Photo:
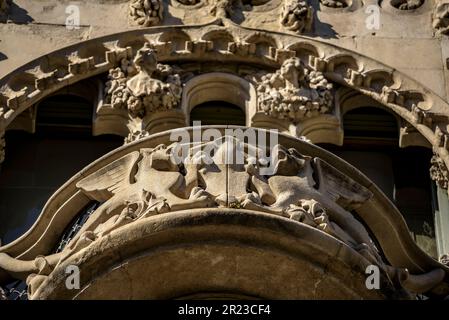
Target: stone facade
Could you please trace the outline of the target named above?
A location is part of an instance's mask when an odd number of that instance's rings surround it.
[[[62,92],[78,92],[93,99],[92,135],[117,135],[124,139],[123,146],[85,167],[51,196],[30,231],[12,243],[0,247],[0,287],[16,279],[26,283],[29,299],[172,298],[182,296],[199,297],[204,292],[231,292],[234,297],[255,296],[274,299],[279,298],[415,299],[418,293],[441,298],[449,295],[447,258],[436,261],[414,242],[400,212],[374,183],[347,162],[313,144],[344,145],[344,115],[358,105],[371,104],[388,111],[398,119],[398,147],[428,147],[434,155],[424,170],[441,190],[448,190],[449,138],[449,109],[447,20],[446,1],[387,1],[368,3],[356,0],[274,0],[230,1],[181,0],[79,1],[74,9],[60,0],[44,6],[32,0],[0,1],[0,163],[9,158],[7,132],[18,129],[34,133],[39,120],[36,111],[40,103]],[[190,126],[192,109],[202,104],[216,101],[232,104],[244,113],[246,125],[235,135],[229,133],[233,126],[216,126],[200,129],[199,134],[209,134],[203,141],[175,143],[172,137],[197,134]],[[59,252],[52,251],[71,222],[91,203],[97,205]],[[64,269],[71,264],[85,271],[81,292],[72,292],[64,287]],[[381,269],[382,290],[374,292],[365,288],[365,269],[372,264]],[[291,279],[264,271],[273,267],[272,261],[282,261]],[[247,128],[259,139],[256,147],[241,136]],[[222,275],[210,271],[218,256],[222,261]],[[163,266],[172,261],[183,261],[176,269],[165,271]],[[188,154],[176,163],[173,158],[180,149]],[[156,271],[165,287],[149,276]],[[236,257],[255,267],[248,271]],[[241,158],[239,163],[228,162],[229,155]],[[88,82],[88,89],[78,90],[76,86]],[[187,272],[183,279],[176,277],[180,270]],[[239,266],[233,281],[228,275]],[[131,289],[122,279],[131,277]],[[324,279],[321,287],[310,290]],[[181,249],[166,249],[174,244]]]

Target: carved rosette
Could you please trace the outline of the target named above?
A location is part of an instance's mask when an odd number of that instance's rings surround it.
[[[432,16],[432,25],[435,31],[436,36],[437,35],[448,35],[449,33],[449,3],[438,2],[435,7]]]
[[[177,107],[181,98],[182,88],[179,74],[175,72],[174,68],[170,66],[157,63],[156,53],[147,42],[137,53],[132,63],[126,59],[121,59],[121,66],[110,70],[105,87],[105,103],[110,104],[112,108],[121,109],[127,109],[133,118],[143,118],[145,115],[159,111],[169,110]]]
[[[137,24],[144,27],[148,27],[158,25],[162,22],[164,10],[162,0],[131,0],[129,7],[129,14],[131,19]]]
[[[402,10],[413,10],[418,8],[422,6],[424,2],[424,0],[391,0],[391,5],[397,9]]]
[[[449,175],[449,171],[446,165],[442,159],[439,156],[435,155],[431,158],[430,178],[441,188],[444,189],[448,190]]]
[[[280,20],[282,26],[291,31],[299,33],[303,33],[311,30],[313,19],[313,8],[304,0],[284,0],[281,11]]]
[[[293,121],[298,121],[330,112],[333,106],[333,95],[332,91],[333,85],[329,83],[321,72],[307,69],[298,58],[290,58],[283,63],[280,69],[274,73],[263,75],[258,82],[257,88],[259,109],[269,115],[281,119],[287,119]]]

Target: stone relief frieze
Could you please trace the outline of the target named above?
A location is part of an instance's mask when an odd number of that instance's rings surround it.
[[[148,27],[158,25],[162,22],[164,13],[164,9],[162,0],[131,0],[129,6],[129,14],[131,19],[134,23],[144,27]]]
[[[297,58],[291,58],[284,61],[280,69],[273,73],[266,74],[260,77],[257,86],[258,99],[259,109],[267,114],[280,119],[287,119],[293,121],[297,121],[309,118],[330,112],[333,107],[333,85],[324,76],[322,72],[309,69]]]

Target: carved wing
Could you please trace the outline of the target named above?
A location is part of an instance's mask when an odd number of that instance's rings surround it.
[[[352,210],[353,209],[370,199],[373,195],[369,190],[324,161],[318,158],[314,159],[315,172],[319,191],[327,195],[342,207],[348,210]]]
[[[77,183],[76,186],[82,190],[87,195],[91,198],[100,202],[104,202],[130,185],[134,182],[134,178],[137,168],[137,163],[140,153],[136,151],[126,155],[121,158],[114,161],[106,166],[91,174]]]

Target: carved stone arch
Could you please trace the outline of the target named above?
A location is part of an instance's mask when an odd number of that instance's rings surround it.
[[[158,51],[158,57],[162,63],[172,62],[180,60],[191,62],[217,61],[256,65],[269,70],[276,68],[288,57],[295,54],[292,50],[285,49],[289,44],[304,41],[318,47],[323,57],[315,57],[310,65],[313,69],[321,71],[327,79],[343,86],[347,86],[383,104],[409,123],[432,144],[436,153],[449,165],[447,122],[449,118],[449,106],[443,99],[423,85],[398,71],[372,59],[336,46],[315,40],[294,35],[278,33],[272,35],[268,32],[262,32],[231,25],[225,28],[212,24],[210,26],[172,27],[159,27],[129,31],[79,43],[39,58],[17,69],[0,80],[0,101],[1,105],[0,118],[0,131],[4,131],[16,116],[48,95],[76,82],[107,72],[118,65],[121,59],[133,57],[137,48],[149,40]],[[231,51],[222,53],[211,50],[201,38],[204,29],[225,29],[236,39],[244,39],[249,46],[231,47]],[[156,42],[161,34],[175,30],[185,32],[192,40],[189,50],[172,54],[171,50],[165,50],[165,44]],[[276,39],[270,46],[269,55],[261,57],[251,48],[251,44],[261,43],[262,39]],[[392,86],[388,78],[391,74]]]
[[[210,101],[224,101],[240,107],[245,114],[247,126],[251,126],[251,120],[256,112],[257,97],[254,86],[248,81],[240,77],[227,73],[213,72],[199,75],[187,81],[184,87],[181,108],[186,116],[186,125],[189,126],[190,122],[190,114],[193,108],[198,105]]]

